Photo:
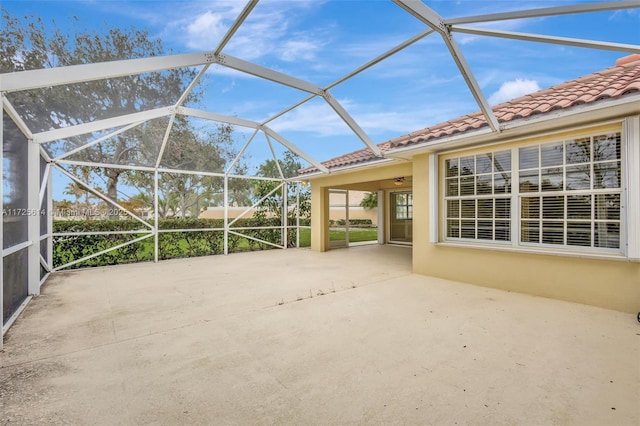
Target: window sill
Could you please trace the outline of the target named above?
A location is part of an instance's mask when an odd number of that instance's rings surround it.
[[[602,253],[586,252],[563,250],[554,250],[547,248],[541,248],[515,247],[511,245],[494,245],[488,244],[446,241],[440,241],[433,245],[444,247],[453,247],[469,249],[475,249],[496,251],[544,255],[571,257],[591,259],[630,262],[640,262],[640,259],[635,259],[629,258],[620,253]]]

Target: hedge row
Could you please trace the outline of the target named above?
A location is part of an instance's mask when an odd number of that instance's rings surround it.
[[[201,230],[208,229],[223,228],[225,222],[221,219],[165,219],[159,221],[159,230],[197,229],[196,231],[180,232],[160,232],[158,238],[159,259],[166,259],[220,254],[224,253],[224,231]],[[57,236],[53,238],[53,267],[57,267],[150,234],[147,232],[131,234],[75,235]],[[239,220],[233,224],[233,230],[243,236],[229,233],[228,249],[229,253],[247,251],[271,249],[272,245],[257,241],[247,237],[268,241],[274,244],[283,245],[281,228],[267,229],[236,229],[275,226],[281,226],[280,219],[258,219],[252,218]],[[75,264],[68,268],[91,267],[130,263],[154,260],[154,237],[150,236],[145,239]],[[53,227],[54,233],[111,232],[145,230],[145,226],[136,220],[83,220],[81,221],[55,221]],[[289,247],[295,246],[297,229],[288,228],[287,243]],[[301,225],[308,226],[310,220],[301,220]],[[290,219],[289,226],[295,226],[295,219]]]
[[[373,226],[372,220],[370,219],[349,219],[349,225],[352,226],[357,226],[364,227],[369,226],[369,227]],[[334,225],[345,226],[346,224],[346,220],[344,219],[340,219],[338,220],[329,220],[329,224],[330,226]]]

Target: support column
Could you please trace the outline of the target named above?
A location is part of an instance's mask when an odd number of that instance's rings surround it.
[[[154,262],[157,263],[159,256],[159,200],[158,181],[159,177],[157,167],[155,168],[154,175]]]
[[[300,248],[300,234],[301,230],[300,225],[300,188],[301,184],[300,182],[296,182],[296,248]]]
[[[4,221],[4,207],[3,210],[0,214],[0,350],[3,350],[3,339],[4,311],[4,278],[3,271],[4,259],[1,254],[4,247],[4,243],[3,239],[4,233],[3,225]],[[4,112],[2,99],[3,95],[0,98],[0,161],[0,186],[0,203],[3,204],[4,196],[3,192],[4,184],[3,180],[4,172],[3,168],[4,160],[4,141],[3,137],[4,121]]]
[[[283,226],[282,231],[282,242],[285,249],[288,248],[288,183],[285,181],[282,186],[283,198],[282,223]]]
[[[50,167],[49,172],[46,178],[47,192],[46,207],[47,211],[45,217],[47,221],[47,234],[48,236],[46,241],[47,249],[47,262],[50,272],[53,268],[53,222],[55,215],[53,208],[53,175],[52,170],[54,169]]]
[[[328,188],[311,184],[311,250],[323,252],[328,250],[329,244],[329,234],[328,230],[329,222],[329,193]]]
[[[345,235],[346,247],[349,247],[350,242],[349,235],[350,231],[350,227],[349,206],[350,208],[349,199],[349,190],[347,190],[345,194],[345,227],[346,225],[345,231]]]
[[[385,193],[382,189],[377,192],[377,214],[378,230],[377,234],[378,244],[382,245],[385,244],[385,227],[386,221],[385,202]]]
[[[229,227],[228,214],[229,214],[228,210],[229,206],[228,199],[229,201],[228,192],[228,174],[225,173],[224,180],[224,221],[224,243],[223,241],[224,249],[224,255],[228,255],[228,247]]]
[[[46,220],[45,217],[40,215],[40,202],[39,198],[41,181],[40,176],[40,154],[39,145],[31,140],[28,141],[27,160],[28,179],[27,183],[28,193],[27,197],[28,229],[28,240],[31,244],[28,248],[28,293],[31,295],[40,295],[40,220]]]

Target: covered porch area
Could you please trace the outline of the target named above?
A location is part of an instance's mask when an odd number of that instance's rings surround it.
[[[453,282],[411,273],[411,249],[403,246],[369,245],[322,253],[304,249],[288,249],[127,265],[54,274],[7,335],[5,349],[0,355],[0,424],[356,424],[379,423],[410,424],[639,424],[638,326],[631,314]]]
[[[325,176],[311,176],[312,209],[311,222],[311,248],[316,251],[322,251],[349,246],[349,241],[334,241],[330,232],[332,224],[339,213],[341,218],[350,218],[348,197],[339,205],[346,205],[346,209],[336,212],[335,204],[337,199],[345,199],[343,194],[354,191],[365,191],[376,195],[377,205],[374,209],[375,221],[378,230],[377,243],[399,245],[411,247],[413,240],[413,190],[412,167],[410,161],[405,163],[383,164],[355,172],[344,170]]]

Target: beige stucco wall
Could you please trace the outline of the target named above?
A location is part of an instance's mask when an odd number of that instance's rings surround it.
[[[198,218],[203,219],[224,219],[224,207],[211,207],[201,212]],[[245,207],[228,207],[228,217],[232,219],[237,217],[241,215],[247,208]],[[253,217],[253,211],[249,211],[242,217],[249,218]]]
[[[623,260],[608,260],[536,253],[529,253],[443,245],[430,242],[429,175],[429,154],[415,156],[412,162],[398,163],[392,166],[380,167],[332,175],[312,180],[312,249],[321,251],[328,250],[328,237],[326,224],[328,216],[328,188],[356,188],[370,191],[394,188],[384,180],[396,176],[412,176],[413,202],[413,272],[478,285],[586,304],[632,313],[640,311],[640,263]]]
[[[590,259],[558,255],[537,254],[446,246],[430,243],[429,230],[429,167],[428,154],[414,158],[413,167],[414,234],[413,239],[413,272],[483,286],[592,305],[632,313],[640,311],[640,263],[617,260]]]

